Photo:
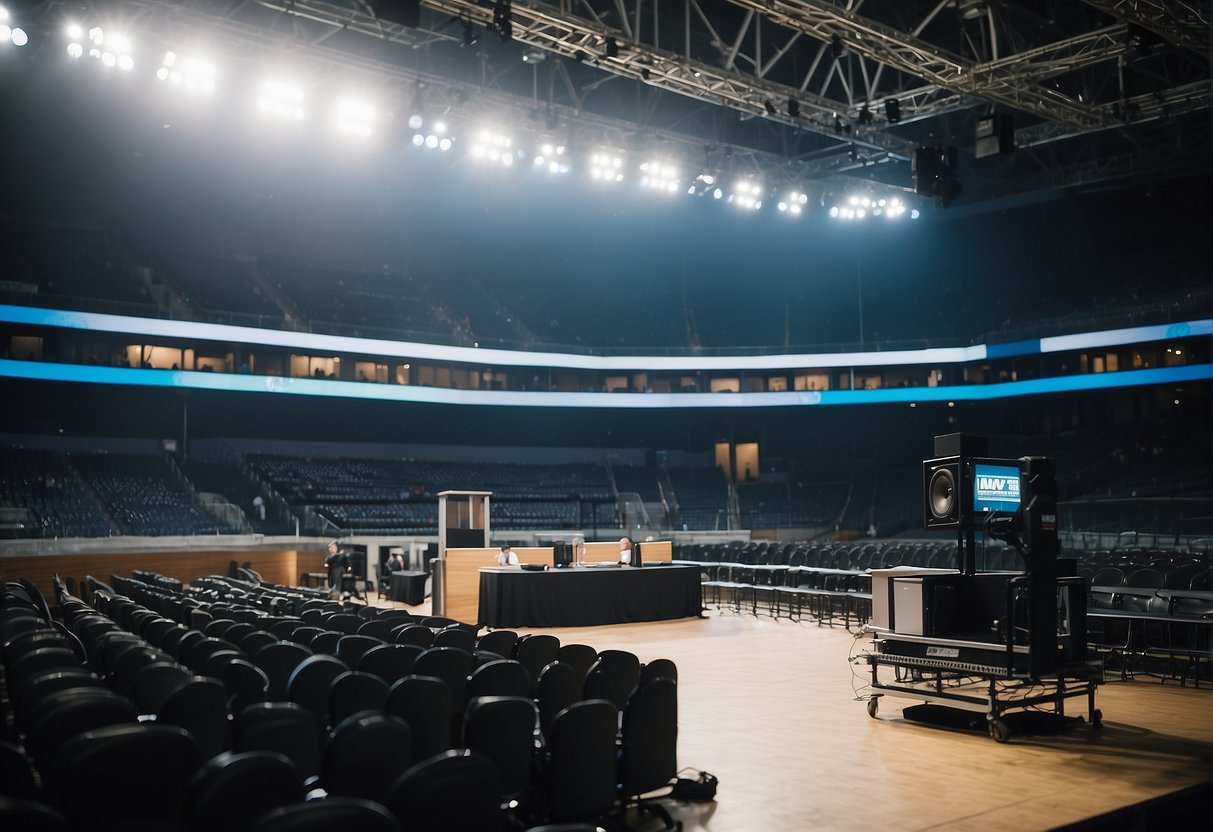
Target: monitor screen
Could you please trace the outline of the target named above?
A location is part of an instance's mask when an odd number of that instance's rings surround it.
[[[1020,507],[1020,472],[1018,466],[977,463],[974,467],[973,500],[973,511],[977,513],[997,511],[1014,512]]]

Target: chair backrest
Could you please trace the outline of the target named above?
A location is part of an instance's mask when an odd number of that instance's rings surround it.
[[[268,701],[287,701],[287,684],[292,673],[303,661],[313,654],[309,647],[288,641],[283,641],[261,648],[253,657],[253,663],[264,671],[269,681],[267,695]]]
[[[356,666],[358,660],[364,653],[373,648],[385,643],[382,639],[366,635],[355,634],[342,636],[337,643],[336,656],[351,667]]]
[[[491,696],[530,697],[532,690],[532,680],[525,667],[515,660],[504,659],[489,662],[478,667],[472,672],[467,685],[466,695],[469,700],[475,697]]]
[[[621,710],[638,684],[640,671],[640,663],[636,655],[626,651],[608,650],[602,652],[586,676],[583,688],[583,699],[604,698],[610,700]]]
[[[25,747],[46,778],[60,748],[76,735],[111,725],[135,723],[138,715],[134,706],[129,700],[103,688],[72,688],[51,694],[38,703],[30,715]]]
[[[526,694],[519,696],[483,696],[470,699],[464,718],[464,746],[471,751],[483,754],[495,764],[501,780],[501,797],[503,801],[520,798],[530,789],[535,750],[534,737],[537,715],[535,703]]]
[[[227,664],[223,672],[222,681],[228,696],[229,711],[234,715],[248,705],[266,701],[269,688],[269,680],[264,671],[247,660],[235,659]]]
[[[443,680],[450,690],[454,712],[461,717],[466,699],[467,678],[471,674],[473,658],[470,653],[453,647],[431,647],[418,656],[414,663],[413,673],[417,675],[432,676]]]
[[[9,688],[9,699],[13,703],[18,729],[27,730],[30,716],[36,709],[38,704],[48,696],[59,691],[77,688],[94,688],[99,689],[103,687],[102,681],[82,667],[78,667],[46,672],[28,679],[18,688]]]
[[[337,613],[327,617],[322,621],[325,628],[346,634],[355,634],[358,630],[365,620],[356,614],[346,613]]]
[[[330,630],[323,630],[313,636],[309,645],[315,654],[326,654],[332,656],[336,656],[338,642],[346,635],[340,631]]]
[[[559,638],[549,634],[530,634],[520,638],[517,644],[514,658],[525,666],[533,679],[537,678],[542,669],[551,662],[556,660],[556,656],[560,646]]]
[[[4,740],[0,740],[0,796],[21,800],[37,800],[38,793],[30,761],[20,748]]]
[[[339,675],[332,680],[329,695],[329,725],[336,726],[353,715],[368,711],[383,714],[389,690],[386,682],[373,674],[353,671],[349,671]]]
[[[400,826],[390,812],[380,804],[359,798],[334,797],[323,800],[314,800],[283,807],[272,811],[259,819],[256,826],[257,832],[331,832],[335,830],[357,830],[361,832],[400,832]]]
[[[136,675],[132,697],[141,715],[152,715],[158,713],[170,694],[191,681],[193,677],[189,670],[174,662],[153,662],[140,668]]]
[[[406,722],[412,728],[413,738],[412,759],[419,761],[451,748],[453,744],[452,720],[453,716],[452,696],[449,687],[439,678],[415,675],[408,675],[391,686],[385,708],[387,714],[398,717]]]
[[[390,686],[400,679],[410,674],[415,660],[425,649],[415,645],[383,644],[370,649],[359,658],[356,669],[362,672],[367,672],[378,676]]]
[[[412,731],[408,724],[394,716],[362,713],[351,717],[337,725],[325,747],[322,763],[321,781],[328,794],[363,798],[383,803],[390,788],[412,764]]]
[[[676,682],[678,681],[678,672],[675,664],[671,659],[659,658],[641,666],[638,686],[642,686],[646,683],[658,678],[668,678]]]
[[[556,715],[576,702],[580,700],[583,680],[572,666],[554,660],[543,669],[537,682],[535,695],[539,710],[540,730],[545,739],[550,736],[551,724]]]
[[[572,820],[593,818],[611,809],[616,796],[616,736],[618,725],[618,713],[613,703],[607,700],[597,699],[575,703],[554,717],[548,739],[549,773],[546,797],[551,820]]]
[[[556,654],[556,660],[568,665],[578,672],[580,679],[583,680],[598,657],[598,651],[588,644],[562,644]]]
[[[421,624],[407,623],[394,628],[395,635],[394,640],[396,644],[409,644],[427,648],[433,644],[434,634],[432,629]]]
[[[204,761],[224,751],[228,744],[228,729],[227,693],[222,683],[212,678],[196,677],[194,679],[170,693],[157,713],[157,723],[178,726],[193,735]]]
[[[357,633],[359,635],[371,636],[378,639],[383,642],[390,642],[392,639],[393,622],[389,620],[376,618],[378,619],[366,620],[359,626]]]
[[[1092,586],[1109,586],[1118,587],[1124,585],[1124,573],[1122,569],[1118,567],[1105,567],[1097,570],[1091,582]]]
[[[175,726],[145,723],[112,725],[75,736],[60,748],[55,764],[54,801],[76,828],[107,829],[119,826],[165,826],[179,822],[185,793],[202,760],[197,744],[187,731]]]
[[[303,781],[319,774],[322,748],[322,734],[314,717],[305,709],[295,703],[268,702],[250,705],[235,715],[233,730],[233,750],[238,752],[253,751],[271,751],[281,754],[291,761]]]
[[[289,700],[299,704],[311,712],[323,730],[327,727],[329,715],[329,695],[333,680],[350,669],[346,664],[333,656],[322,654],[315,654],[305,659],[291,674],[287,683],[287,693]]]
[[[1125,586],[1137,588],[1162,588],[1164,578],[1162,572],[1158,569],[1146,567],[1137,569],[1128,574],[1125,579]]]
[[[303,797],[302,779],[289,759],[278,753],[267,751],[225,752],[204,763],[190,785],[184,799],[183,815],[188,832],[210,832],[215,829],[227,832],[251,832],[260,816],[277,808],[300,801]]]
[[[505,658],[513,658],[518,639],[518,633],[508,630],[496,630],[480,635],[475,645],[477,649],[495,653]]]
[[[248,656],[252,656],[263,647],[278,642],[279,637],[270,632],[263,630],[253,630],[243,637],[239,645]]]
[[[670,678],[658,678],[638,688],[625,705],[622,720],[620,765],[621,791],[626,798],[652,791],[668,783],[677,773],[677,744],[678,724],[676,683]]]
[[[455,626],[436,632],[432,643],[433,647],[451,647],[462,650],[470,654],[476,649],[476,638],[470,631]]]
[[[500,832],[505,819],[500,804],[501,784],[497,769],[490,760],[478,754],[459,751],[448,751],[417,764],[405,772],[391,788],[386,805],[410,832],[448,832],[453,829],[462,832]]]

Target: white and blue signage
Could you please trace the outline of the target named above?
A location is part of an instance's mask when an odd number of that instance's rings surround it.
[[[1020,504],[1020,473],[1018,467],[1014,466],[983,464],[974,464],[973,511],[978,512],[990,512],[994,511],[1013,512],[1017,510]]]

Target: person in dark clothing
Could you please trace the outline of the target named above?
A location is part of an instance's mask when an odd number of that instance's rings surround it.
[[[343,579],[350,566],[350,560],[348,555],[344,550],[340,549],[336,541],[332,541],[328,547],[328,554],[324,562],[328,575],[330,597],[339,600],[342,596]]]

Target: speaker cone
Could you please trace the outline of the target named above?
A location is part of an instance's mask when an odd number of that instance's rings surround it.
[[[932,517],[939,520],[946,520],[953,519],[955,508],[955,480],[951,468],[940,468],[933,472],[929,481],[928,502]]]

